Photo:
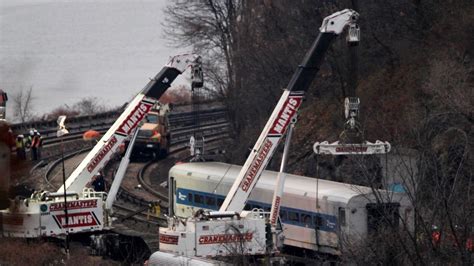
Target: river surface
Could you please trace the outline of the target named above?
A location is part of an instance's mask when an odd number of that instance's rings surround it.
[[[190,49],[172,48],[164,37],[163,24],[166,0],[145,1],[141,0],[126,1],[122,0],[0,0],[0,88],[8,92],[12,96],[22,90],[33,88],[33,109],[38,116],[50,111],[59,106],[66,104],[70,106],[84,97],[97,97],[101,103],[109,107],[119,106],[128,101],[146,85],[150,78],[155,76],[167,61],[169,56],[189,51]],[[12,100],[10,102],[7,115],[9,120],[13,120]],[[184,78],[177,83],[185,83]]]

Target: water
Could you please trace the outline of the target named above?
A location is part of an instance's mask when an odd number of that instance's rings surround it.
[[[169,56],[189,51],[189,49],[178,49],[167,46],[168,41],[164,39],[162,25],[166,0],[140,1],[106,0],[0,0],[0,88],[8,92],[10,96],[9,109],[7,115],[12,121],[12,95],[23,89],[33,88],[33,109],[38,116],[64,104],[71,105],[85,97],[97,97],[105,105],[111,107],[121,105],[130,99],[146,85],[150,78],[155,76],[167,61]]]

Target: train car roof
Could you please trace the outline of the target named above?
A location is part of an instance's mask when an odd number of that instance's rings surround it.
[[[361,186],[302,176],[290,174],[288,174],[285,183],[284,193],[287,193],[316,198],[316,185],[318,188],[318,198],[327,197],[328,200],[340,202],[347,202],[354,197],[366,194],[372,193],[372,188]],[[190,176],[212,180],[222,183],[228,183],[232,184],[240,171],[241,166],[217,162],[195,162],[193,163],[184,163],[176,165],[170,169],[170,173],[183,172],[186,176]],[[257,188],[273,190],[276,183],[278,172],[265,170],[256,185]]]

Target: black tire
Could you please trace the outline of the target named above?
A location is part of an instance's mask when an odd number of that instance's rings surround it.
[[[160,156],[161,158],[165,158],[168,154],[168,150],[166,149],[161,149],[160,152]]]

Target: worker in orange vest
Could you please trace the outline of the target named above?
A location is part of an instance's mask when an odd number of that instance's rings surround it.
[[[33,135],[31,141],[31,150],[32,160],[34,161],[38,160],[38,150],[40,143],[40,137],[36,129],[33,131]]]
[[[43,145],[43,139],[41,135],[38,131],[36,131],[37,139],[37,159],[40,160],[42,156],[41,157],[41,153]]]
[[[439,247],[441,240],[441,233],[439,229],[436,225],[433,225],[432,228],[432,235],[431,233],[432,242],[435,247]]]

